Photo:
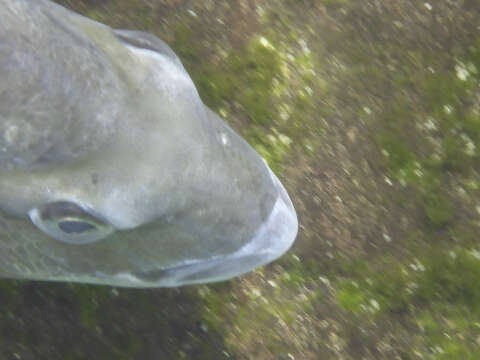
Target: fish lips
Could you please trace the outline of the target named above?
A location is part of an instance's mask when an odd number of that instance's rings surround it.
[[[187,260],[176,266],[134,273],[119,273],[114,276],[118,281],[130,283],[135,286],[155,287],[153,286],[171,287],[190,284],[214,282],[225,280],[250,271],[257,267],[264,265],[276,259],[282,255],[292,246],[298,231],[298,221],[294,207],[285,189],[276,176],[267,166],[274,185],[278,192],[278,197],[267,220],[260,226],[250,241],[235,252],[225,256],[219,256],[203,260]]]

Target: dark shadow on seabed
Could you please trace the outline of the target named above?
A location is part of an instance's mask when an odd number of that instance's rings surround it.
[[[198,315],[202,302],[195,287],[180,289],[117,289],[109,287],[88,285],[39,282],[22,282],[2,280],[0,284],[0,299],[3,309],[0,324],[1,341],[0,354],[1,359],[66,359],[70,360],[91,359],[131,359],[224,358],[222,336],[213,329],[208,330]]]

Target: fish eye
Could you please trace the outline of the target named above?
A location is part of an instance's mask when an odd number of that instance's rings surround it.
[[[45,204],[30,210],[29,216],[34,225],[49,236],[57,240],[71,244],[88,244],[99,240],[107,236],[113,232],[114,228],[105,221],[101,220],[98,216],[93,215],[92,212],[72,202],[62,201],[58,201]]]
[[[96,229],[95,225],[87,222],[75,219],[65,219],[58,222],[58,227],[63,231],[66,233],[70,234],[74,233],[77,234],[82,233]]]

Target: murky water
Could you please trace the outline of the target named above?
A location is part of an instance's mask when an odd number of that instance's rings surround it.
[[[172,289],[129,290],[106,287],[2,280],[0,284],[0,358],[9,359],[352,359],[451,359],[480,357],[480,292],[476,284],[480,271],[478,231],[480,217],[479,170],[480,112],[479,96],[480,72],[480,5],[474,0],[433,2],[411,1],[298,0],[207,2],[149,0],[63,1],[57,2],[113,27],[138,29],[154,33],[172,46],[193,78],[203,100],[226,119],[266,159],[288,189],[299,215],[300,233],[294,248],[281,260],[240,278],[210,286],[195,286]]]

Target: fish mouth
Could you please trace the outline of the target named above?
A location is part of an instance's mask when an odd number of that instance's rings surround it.
[[[298,221],[294,207],[285,189],[276,176],[267,166],[274,185],[278,191],[278,197],[267,220],[260,226],[251,240],[235,252],[225,256],[220,256],[199,260],[188,260],[179,265],[168,268],[137,272],[133,274],[122,273],[114,275],[118,280],[124,282],[131,282],[135,286],[152,286],[171,287],[190,284],[215,282],[225,280],[250,271],[257,267],[264,265],[276,259],[285,253],[292,246],[298,231]]]

